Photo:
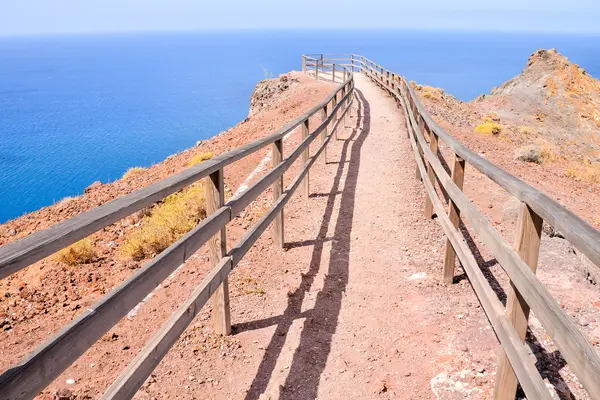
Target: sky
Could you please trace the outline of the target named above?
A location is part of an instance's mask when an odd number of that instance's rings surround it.
[[[173,0],[0,0],[0,36],[152,31],[263,29],[415,29],[438,30],[483,30],[521,32],[600,33],[600,0],[502,0],[498,1],[476,0],[381,0],[377,1],[351,0]]]

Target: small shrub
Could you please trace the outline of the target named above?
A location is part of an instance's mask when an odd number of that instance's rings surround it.
[[[481,124],[480,124],[475,128],[475,132],[486,135],[498,135],[502,132],[502,128],[499,124],[491,122],[485,122]]]
[[[541,164],[543,160],[540,148],[536,145],[529,145],[522,147],[518,148],[515,152],[515,158],[521,161],[534,163]]]
[[[543,144],[540,149],[541,155],[543,162],[548,163],[552,163],[558,161],[560,158],[559,154],[556,152],[555,147],[549,144]]]
[[[489,115],[488,115],[483,118],[483,122],[486,123],[495,123],[500,122],[500,118],[497,114],[493,113]]]
[[[584,165],[574,165],[566,169],[566,176],[570,177],[578,181],[583,181],[593,183],[600,183],[600,165],[596,163],[584,163]]]
[[[531,128],[527,126],[520,126],[519,128],[519,132],[520,134],[529,136],[535,134],[535,131]]]
[[[431,92],[426,91],[426,92],[423,93],[422,97],[428,99],[432,100],[436,100],[439,98],[436,95]]]
[[[188,166],[193,166],[210,159],[214,156],[212,152],[202,152],[204,153],[200,153],[193,156],[188,163]]]
[[[127,179],[137,175],[141,173],[147,169],[140,167],[134,167],[129,169],[125,172],[125,173],[122,178],[125,179]]]
[[[126,238],[120,249],[122,256],[135,260],[139,260],[150,257],[161,252],[196,226],[202,220],[206,217],[206,205],[204,185],[194,185],[186,190],[170,195],[161,203],[154,207],[150,215],[142,218],[140,227]]]
[[[57,261],[72,266],[90,263],[96,259],[96,253],[91,240],[89,239],[84,239],[58,252],[55,257]]]

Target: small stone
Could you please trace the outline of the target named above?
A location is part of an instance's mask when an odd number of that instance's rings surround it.
[[[56,392],[55,393],[54,399],[57,400],[70,400],[74,398],[73,394],[69,389],[63,388],[64,389],[60,389]]]
[[[579,325],[582,326],[588,326],[590,322],[589,321],[587,318],[583,317],[579,319]]]
[[[66,384],[70,385],[75,384],[75,380],[71,378],[66,380]]]

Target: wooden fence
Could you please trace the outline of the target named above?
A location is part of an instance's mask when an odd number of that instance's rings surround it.
[[[212,296],[214,329],[219,334],[230,334],[228,275],[272,222],[277,247],[284,247],[283,213],[285,205],[300,185],[304,196],[309,196],[309,172],[312,165],[322,155],[338,128],[350,111],[354,97],[354,82],[351,68],[324,63],[307,62],[303,57],[303,69],[321,78],[332,75],[342,82],[324,101],[274,133],[206,161],[156,183],[9,244],[0,247],[0,280],[86,237],[95,232],[204,178],[206,183],[207,218],[183,237],[145,265],[132,276],[92,306],[21,361],[0,375],[0,399],[31,399],[56,378],[119,321],[158,285],[202,246],[208,242],[212,269],[189,297],[157,332],[103,395],[102,399],[127,399],[132,397],[205,304]],[[224,167],[263,148],[272,144],[272,169],[248,189],[224,203]],[[257,223],[227,252],[225,226],[271,185],[273,189],[273,205]],[[302,129],[302,141],[287,158],[283,157],[284,137],[298,127]],[[282,176],[301,155],[302,168],[291,184],[284,190]],[[322,123],[313,128],[309,124],[309,118],[318,114]],[[309,147],[319,137],[318,148],[311,157]]]
[[[411,86],[406,79],[359,55],[310,55],[324,64],[335,62],[349,64],[361,71],[395,98],[404,111],[410,142],[414,151],[417,167],[417,178],[421,179],[427,193],[424,215],[429,219],[435,214],[447,237],[442,278],[445,283],[452,283],[456,256],[462,264],[503,349],[498,365],[494,394],[494,399],[515,399],[518,382],[529,399],[551,399],[551,395],[542,378],[528,354],[528,349],[524,342],[530,309],[532,310],[592,399],[600,399],[600,359],[595,349],[535,275],[537,265],[543,222],[547,222],[561,232],[570,243],[596,264],[600,266],[600,232],[546,195],[473,152],[446,132],[428,115]],[[466,163],[478,170],[521,202],[514,248],[507,243],[483,214],[467,197],[462,190]],[[506,310],[488,282],[458,227],[462,217],[466,218],[470,230],[477,234],[509,276],[510,282]],[[443,166],[438,149],[440,139],[454,152],[450,175]],[[436,180],[449,196],[448,205],[439,197],[435,185]]]

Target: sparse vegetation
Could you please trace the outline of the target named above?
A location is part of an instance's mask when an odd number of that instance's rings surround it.
[[[423,93],[422,97],[427,99],[434,100],[438,100],[438,98],[434,93],[426,91],[426,92]]]
[[[486,123],[496,123],[500,122],[500,118],[497,114],[493,113],[489,115],[488,115],[483,118],[483,122]]]
[[[245,294],[256,294],[260,296],[264,295],[265,291],[262,287],[258,286],[258,284],[255,278],[251,277],[245,277],[241,279],[245,286],[244,291]]]
[[[544,163],[552,163],[557,161],[561,158],[560,157],[556,150],[555,146],[547,143],[545,143],[540,145],[541,156]]]
[[[494,135],[494,136],[498,135],[502,132],[502,128],[499,124],[492,122],[485,122],[481,124],[480,124],[475,128],[475,132],[480,134],[489,135]]]
[[[518,148],[515,152],[515,159],[526,162],[541,164],[543,160],[541,153],[540,147],[534,144]]]
[[[96,253],[91,239],[86,238],[58,252],[55,257],[56,261],[72,266],[90,263],[96,259]]]
[[[164,201],[153,208],[151,214],[142,219],[139,227],[126,238],[120,249],[122,256],[135,260],[139,260],[151,257],[161,252],[196,226],[202,220],[206,217],[206,204],[204,188],[204,184],[196,184],[183,191],[168,196]]]
[[[593,183],[600,183],[600,164],[591,162],[588,159],[584,160],[582,166],[581,164],[577,165],[575,164],[571,166],[566,169],[566,176],[570,177],[578,181],[583,181]]]
[[[534,129],[527,126],[520,126],[518,130],[520,134],[530,136],[535,134],[535,130]]]
[[[129,168],[125,173],[122,178],[125,179],[127,179],[137,175],[141,173],[146,170],[146,168],[140,167],[132,167],[134,168]]]
[[[200,163],[210,159],[214,156],[212,152],[202,152],[204,153],[200,153],[193,156],[188,163],[188,166],[192,166]]]

